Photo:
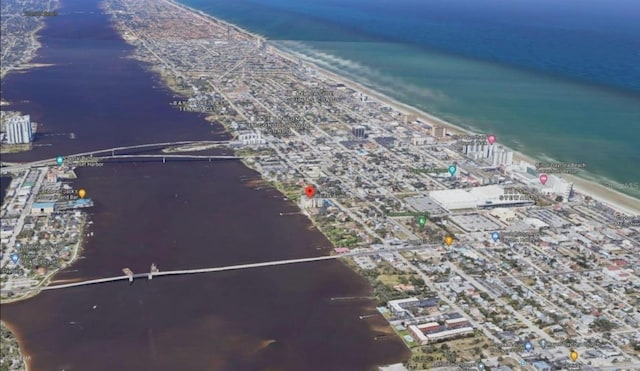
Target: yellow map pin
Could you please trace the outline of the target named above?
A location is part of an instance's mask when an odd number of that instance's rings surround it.
[[[453,236],[449,235],[447,235],[446,237],[445,235],[444,241],[447,246],[449,246],[453,243],[454,239]]]
[[[86,190],[84,189],[79,189],[78,191],[78,195],[82,200],[86,195]]]
[[[574,350],[572,350],[570,354],[570,358],[574,363],[578,359],[579,353]]]

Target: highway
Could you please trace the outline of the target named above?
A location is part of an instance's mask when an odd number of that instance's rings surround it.
[[[421,246],[406,246],[395,248],[390,248],[362,251],[326,256],[293,259],[245,264],[206,268],[184,270],[162,271],[152,273],[152,277],[175,275],[206,273],[246,269],[273,266],[303,263],[320,261],[359,256],[372,255],[383,253],[397,252],[435,247],[434,245],[423,245]],[[58,285],[43,287],[42,290],[50,290],[67,288],[111,282],[131,279],[128,275],[117,276],[76,282]],[[149,272],[134,274],[133,278],[149,277]]]

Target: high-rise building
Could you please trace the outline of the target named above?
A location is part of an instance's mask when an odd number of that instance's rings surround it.
[[[483,144],[475,141],[473,143],[467,144],[462,147],[462,152],[474,160],[484,160],[489,159],[493,166],[509,165],[513,165],[513,152],[499,145]]]
[[[493,154],[494,147],[491,143],[491,145],[484,145],[483,148],[487,148],[486,149],[484,153],[486,154],[486,158],[491,158]]]
[[[445,127],[439,126],[435,126],[435,124],[432,128],[432,136],[436,138],[443,138],[445,137],[447,132]]]
[[[413,122],[417,120],[417,116],[414,114],[408,114],[403,116],[403,123],[406,124]]]
[[[514,152],[512,151],[507,151],[506,154],[504,164],[507,165],[512,165],[513,163],[513,158]]]
[[[366,133],[365,132],[365,127],[363,126],[356,126],[352,128],[352,134],[357,138],[365,138]]]
[[[573,183],[566,180],[556,175],[548,175],[547,188],[550,188],[550,192],[562,197],[563,202],[566,202],[572,198],[573,194]]]
[[[8,119],[6,123],[7,139],[9,144],[30,143],[32,140],[33,134],[29,115],[22,116],[15,116]]]
[[[513,152],[499,145],[492,153],[490,157],[492,161],[492,166],[499,166],[503,165],[508,166],[513,164]],[[489,146],[493,148],[493,145]]]

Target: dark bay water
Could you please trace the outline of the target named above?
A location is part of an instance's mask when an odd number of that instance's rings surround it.
[[[391,336],[375,338],[387,323],[380,317],[360,321],[359,316],[376,312],[372,300],[330,300],[334,297],[370,295],[367,282],[337,261],[295,265],[186,276],[158,277],[150,281],[122,282],[45,292],[32,299],[2,307],[1,317],[16,330],[24,350],[31,358],[31,370],[366,370],[378,364],[402,361],[409,353],[399,339]],[[57,276],[56,280],[97,278],[122,274],[121,269],[128,266],[135,272],[147,272],[152,261],[162,270],[219,266],[326,254],[330,243],[301,215],[279,216],[281,212],[294,212],[296,208],[273,189],[256,190],[246,182],[260,177],[237,161],[208,163],[111,163],[99,168],[80,168],[74,186],[86,188],[96,205],[90,212],[92,237],[87,238],[82,258]],[[57,65],[8,76],[2,83],[4,99],[17,103],[10,107],[31,114],[33,119],[43,123],[37,149],[28,153],[6,156],[6,161],[22,161],[130,144],[193,139],[214,139],[226,137],[218,126],[210,126],[198,115],[175,111],[167,105],[172,97],[140,63],[126,58],[131,50],[110,27],[106,16],[100,14],[95,1],[64,0],[58,16],[47,20],[47,27],[40,33],[43,46],[35,62]],[[76,140],[53,134],[75,132]]]

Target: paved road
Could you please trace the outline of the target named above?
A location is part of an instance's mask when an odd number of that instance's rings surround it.
[[[14,232],[10,237],[7,250],[4,253],[0,261],[0,266],[4,267],[9,260],[12,253],[16,252],[15,247],[16,240],[17,236],[22,230],[26,216],[30,213],[33,204],[36,198],[41,187],[47,171],[40,170],[35,184],[32,189],[28,199],[16,224],[14,227]]]
[[[550,336],[533,323],[519,312],[511,307],[510,305],[489,290],[482,290],[489,294],[492,298],[498,302],[502,303],[504,308],[508,310],[511,314],[528,327],[528,330],[537,334],[539,338],[545,339],[550,342],[554,342],[556,340]],[[458,275],[464,278],[468,282],[476,287],[480,289],[485,287],[475,279],[459,268],[454,264],[450,262],[446,262],[445,265]]]

